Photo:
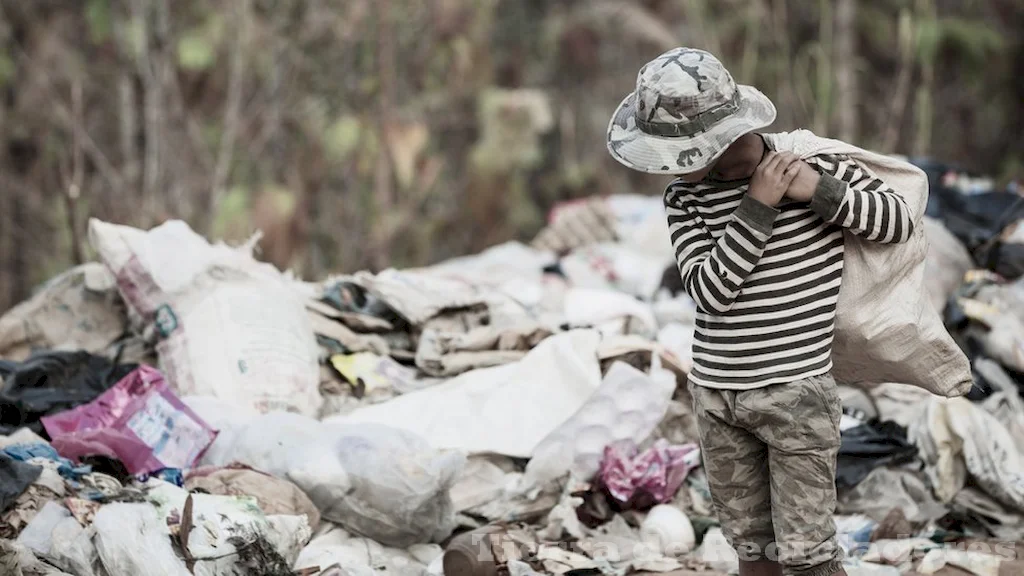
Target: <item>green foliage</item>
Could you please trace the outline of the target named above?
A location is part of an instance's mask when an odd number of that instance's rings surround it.
[[[133,18],[127,22],[120,28],[121,36],[120,40],[126,52],[135,58],[139,58],[144,53],[146,40],[146,28],[145,23],[137,19]]]
[[[832,0],[576,0],[348,0],[338,1],[86,0],[45,3],[9,0],[16,4],[26,58],[0,49],[0,85],[10,97],[0,104],[0,139],[24,141],[39,153],[32,170],[0,173],[21,189],[41,192],[20,205],[25,219],[16,226],[0,210],[0,253],[9,253],[23,228],[55,241],[56,249],[35,248],[26,270],[0,269],[0,309],[8,307],[20,276],[33,280],[68,264],[70,245],[62,204],[73,144],[67,116],[46,113],[59,103],[70,112],[73,85],[83,89],[82,125],[89,136],[80,220],[90,215],[137,226],[181,216],[203,233],[242,240],[251,232],[257,213],[304,219],[280,224],[303,235],[285,243],[310,255],[306,277],[389,264],[370,256],[377,250],[400,264],[418,265],[482,249],[489,243],[533,234],[552,202],[597,193],[658,193],[664,181],[628,172],[608,157],[604,141],[609,113],[634,84],[637,69],[667,43],[697,45],[716,50],[739,82],[754,84],[774,100],[780,115],[775,130],[809,127],[826,131],[837,123]],[[1019,51],[1015,35],[1023,14],[1011,8],[997,12],[987,0],[860,0],[856,2],[854,70],[857,133],[906,154],[920,149],[985,172],[1019,174],[1019,81],[1006,73]],[[233,49],[243,15],[252,45],[242,47],[242,80],[235,144],[222,156]],[[379,251],[375,232],[412,206],[416,224],[400,231]],[[382,83],[380,17],[382,9],[392,29],[390,83]],[[216,214],[207,214],[211,184],[220,166],[229,167]],[[379,156],[387,141],[391,172],[381,181]],[[10,45],[8,23],[0,21],[0,48]]]
[[[250,220],[251,203],[249,190],[243,186],[235,186],[228,191],[221,200],[216,214],[213,219],[212,234],[215,238],[238,241],[245,239],[249,232],[248,224]]]
[[[930,19],[923,19],[916,22],[917,42],[917,53],[919,61],[926,62],[930,62],[934,61],[936,55],[942,38],[942,28],[938,20]]]
[[[98,44],[105,42],[110,38],[112,30],[112,17],[110,4],[110,0],[89,0],[85,10],[85,17],[88,27],[91,41]]]
[[[1006,40],[999,32],[983,22],[956,18],[946,18],[939,21],[939,29],[941,33],[941,42],[954,50],[963,57],[968,65],[977,66],[985,65],[993,54],[1003,51],[1006,46]]]
[[[0,52],[0,88],[5,87],[14,77],[16,70],[15,65],[11,58],[6,53]]]
[[[216,60],[215,46],[199,31],[191,31],[180,38],[177,45],[177,53],[178,63],[181,68],[192,71],[203,71],[213,66]]]
[[[346,160],[359,144],[363,130],[359,119],[351,115],[346,115],[334,120],[323,135],[324,147],[334,160]]]

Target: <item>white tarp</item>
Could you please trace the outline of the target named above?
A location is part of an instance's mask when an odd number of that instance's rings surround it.
[[[576,330],[554,336],[544,341],[519,362],[502,366],[468,372],[437,386],[403,395],[387,402],[362,408],[348,415],[332,418],[327,421],[350,422],[374,422],[413,432],[426,439],[432,447],[457,449],[472,453],[495,453],[527,459],[543,438],[573,415],[600,386],[601,376],[597,353],[600,337],[596,331]]]

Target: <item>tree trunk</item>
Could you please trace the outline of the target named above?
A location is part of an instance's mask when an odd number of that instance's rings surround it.
[[[920,54],[921,82],[917,90],[915,106],[917,115],[916,115],[915,138],[913,150],[915,155],[927,157],[930,153],[933,116],[934,62],[935,57],[933,51]],[[916,7],[920,18],[934,25],[937,18],[934,0],[917,0]]]
[[[784,64],[778,68],[779,72],[776,79],[777,96],[779,100],[777,108],[779,117],[778,122],[781,129],[793,129],[796,117],[796,107],[795,80],[793,72],[791,47],[788,28],[788,2],[784,0],[776,0],[769,3],[768,9],[771,13],[773,41],[778,52],[777,56]]]
[[[389,218],[394,205],[392,171],[389,150],[387,128],[393,105],[394,75],[395,58],[394,53],[394,40],[391,24],[391,0],[375,0],[376,11],[379,90],[378,124],[378,150],[375,169],[374,203],[376,215],[376,223],[373,234],[375,238],[372,248],[372,257],[374,268],[381,269],[387,265],[392,239],[389,232],[389,227],[385,225]]]
[[[835,55],[834,59],[836,74],[836,109],[837,131],[839,139],[849,142],[855,142],[857,137],[857,103],[856,68],[857,62],[856,35],[856,0],[838,0],[836,5],[835,22]]]
[[[239,126],[243,84],[245,72],[245,53],[247,49],[251,18],[248,0],[235,0],[236,31],[229,67],[228,86],[221,134],[211,187],[207,217],[207,231],[212,233],[212,226],[219,208],[231,170],[235,141]]]
[[[899,71],[891,106],[887,113],[883,127],[884,132],[880,146],[880,150],[885,153],[894,153],[899,143],[901,130],[904,122],[907,103],[910,96],[911,82],[914,65],[914,23],[913,16],[909,10],[902,10],[899,16],[898,35],[900,54]]]

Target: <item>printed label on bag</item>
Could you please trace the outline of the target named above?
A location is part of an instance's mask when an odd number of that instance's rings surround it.
[[[126,425],[141,441],[152,449],[154,456],[167,467],[184,469],[191,466],[201,451],[211,440],[211,434],[186,414],[178,410],[160,394],[153,394],[147,400],[144,406],[130,418]]]

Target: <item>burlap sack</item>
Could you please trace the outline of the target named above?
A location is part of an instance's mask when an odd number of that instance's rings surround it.
[[[973,384],[970,363],[945,329],[938,313],[930,302],[925,282],[926,257],[928,246],[923,220],[928,194],[928,183],[924,173],[908,163],[864,150],[836,140],[821,138],[806,130],[765,135],[774,149],[791,151],[804,158],[820,154],[841,154],[849,156],[877,175],[904,198],[913,214],[916,229],[909,241],[902,244],[880,244],[848,233],[845,237],[844,271],[838,305],[833,349],[834,377],[842,383],[866,386],[892,382],[915,385],[935,394],[951,397],[966,394]]]

